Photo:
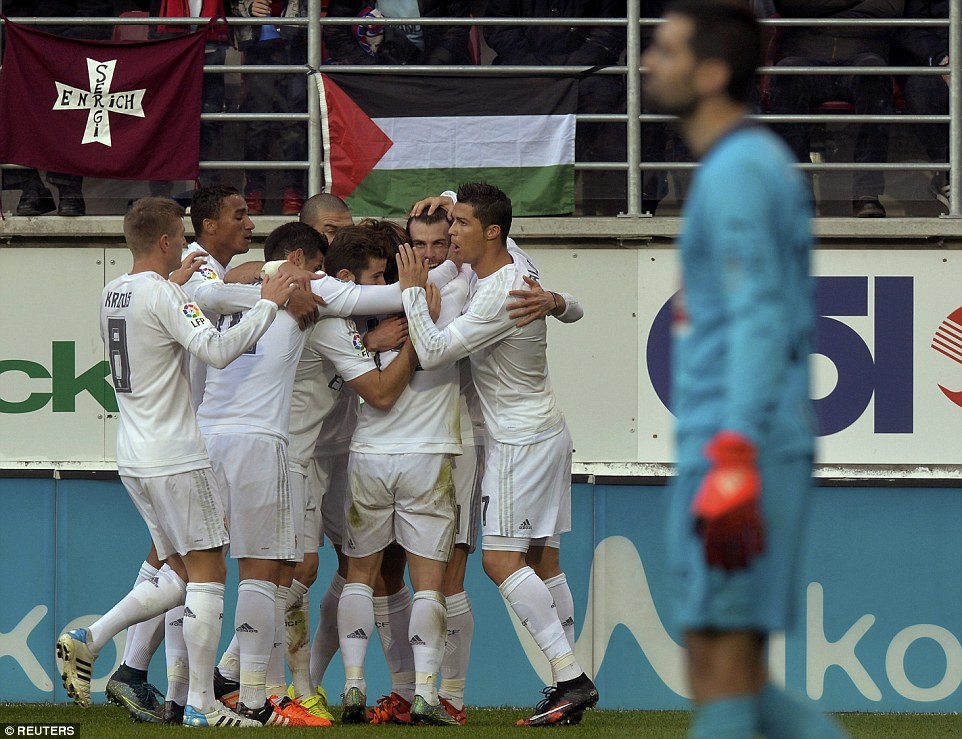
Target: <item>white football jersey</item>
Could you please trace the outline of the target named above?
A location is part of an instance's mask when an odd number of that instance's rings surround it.
[[[208,368],[204,397],[196,415],[203,434],[234,433],[268,433],[287,440],[291,413],[291,397],[295,372],[304,344],[305,334],[286,311],[279,311],[273,325],[250,349],[224,369]],[[221,316],[218,328],[225,331],[242,321],[242,313]]]
[[[213,256],[207,255],[206,264],[194,273],[183,287],[191,301],[200,307],[211,324],[217,326],[220,313],[209,309],[204,305],[203,295],[198,296],[198,291],[202,286],[214,281],[221,281],[227,269],[225,265],[221,265]],[[203,398],[207,369],[207,365],[196,357],[191,356],[189,362],[189,372],[192,400],[194,408],[198,408]],[[186,258],[189,254],[205,250],[195,241],[188,245],[182,254],[182,258]],[[259,298],[259,290],[257,296]]]
[[[117,437],[117,463],[120,474],[135,477],[163,476],[206,467],[210,464],[198,427],[192,405],[188,376],[188,350],[205,361],[223,365],[249,347],[271,323],[277,311],[275,303],[261,301],[251,310],[248,318],[232,332],[220,335],[180,286],[153,271],[124,275],[112,281],[104,288],[101,304],[101,335],[106,346],[120,412],[120,422]]]
[[[479,395],[487,431],[493,440],[511,444],[526,444],[549,438],[564,429],[563,415],[557,405],[548,375],[546,355],[546,321],[539,320],[519,328],[506,309],[510,290],[526,288],[523,275],[536,275],[527,259],[510,251],[512,262],[486,278],[476,280],[473,294],[466,312],[443,329],[437,328],[429,318],[424,289],[418,288],[405,289],[403,297],[411,334],[423,367],[442,366],[461,357],[470,356],[473,379]]]
[[[347,383],[377,368],[373,359],[366,350],[353,319],[330,317],[322,319],[308,331],[304,348],[295,375],[290,427],[289,459],[291,466],[305,471],[313,455],[322,426],[334,410],[341,395],[348,393]],[[347,409],[337,408],[342,415]]]
[[[392,408],[385,412],[363,403],[358,414],[358,422],[351,444],[351,451],[375,454],[398,454],[407,452],[461,454],[460,370],[457,362],[452,360],[446,365],[427,370],[419,368]],[[459,316],[467,300],[470,285],[466,275],[460,275],[441,288],[442,305],[439,325],[446,325]],[[379,353],[381,368],[386,367],[399,355],[396,351]]]
[[[359,404],[359,398],[352,388],[345,383],[339,391],[333,407],[323,421],[314,450],[314,457],[338,456],[349,452],[350,445],[357,423]]]
[[[460,386],[460,404],[462,445],[484,446],[486,439],[486,429],[479,396],[473,380],[469,358],[458,359]]]

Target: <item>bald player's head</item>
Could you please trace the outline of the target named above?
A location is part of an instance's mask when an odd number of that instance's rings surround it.
[[[332,241],[339,227],[354,225],[350,210],[342,199],[334,195],[326,193],[321,193],[312,196],[306,200],[300,212],[299,220],[325,235],[330,243]]]

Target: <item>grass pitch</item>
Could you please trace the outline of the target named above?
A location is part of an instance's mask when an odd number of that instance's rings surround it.
[[[533,729],[514,726],[515,721],[525,715],[525,709],[505,708],[468,708],[468,726],[463,728],[382,726],[333,726],[329,729],[302,729],[276,728],[275,732],[335,731],[340,737],[376,736],[380,739],[404,736],[410,739],[413,732],[454,732],[467,739],[502,739],[545,731],[563,733],[565,737],[618,737],[646,739],[684,739],[689,719],[688,713],[669,711],[629,711],[595,710],[587,713],[581,725],[552,729]],[[0,729],[4,736],[27,736],[26,731],[15,726],[30,724],[75,724],[73,735],[79,739],[133,739],[166,736],[185,730],[179,727],[138,724],[131,721],[123,709],[109,705],[96,705],[86,710],[71,705],[33,704],[0,704]],[[962,735],[962,714],[840,714],[838,718],[854,739],[938,739]],[[231,736],[263,736],[258,729],[229,729],[212,733],[227,733]]]

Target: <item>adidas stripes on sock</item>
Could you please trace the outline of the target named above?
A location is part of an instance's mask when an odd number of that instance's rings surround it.
[[[88,635],[87,644],[95,658],[105,644],[117,634],[132,624],[141,622],[163,613],[176,606],[183,604],[186,592],[186,583],[171,569],[165,564],[156,576],[137,585],[118,603],[87,629]]]
[[[340,646],[345,673],[345,693],[352,687],[357,687],[366,695],[366,683],[364,679],[364,663],[370,638],[375,626],[375,619],[373,601],[373,588],[361,583],[349,583],[344,586],[339,602],[337,616]]]
[[[122,663],[133,669],[147,671],[151,660],[164,637],[165,621],[165,614],[159,614],[143,622],[133,624],[127,628],[126,640]],[[143,582],[148,581],[159,574],[159,570],[145,560],[141,566],[133,587]]]
[[[511,575],[499,586],[501,593],[520,621],[527,629],[550,663],[555,682],[571,680],[580,676],[583,671],[575,658],[566,638],[555,608],[552,608],[553,599],[546,585],[530,567],[524,566]]]
[[[428,704],[437,704],[437,677],[444,651],[446,628],[446,610],[445,599],[442,593],[435,591],[417,591],[414,596],[410,619],[409,640],[414,662],[416,675],[415,693],[425,699]]]
[[[562,625],[571,650],[574,651],[576,638],[575,632],[574,609],[573,599],[564,572],[544,581],[549,590],[555,603],[557,615]]]
[[[183,633],[185,606],[181,605],[167,611],[165,618],[165,651],[167,667],[167,676],[168,686],[166,696],[166,700],[174,702],[180,705],[186,705],[189,687],[189,662],[187,647]]]
[[[266,683],[267,669],[275,634],[274,623],[276,585],[270,581],[247,579],[239,582],[235,619],[235,632],[240,653],[240,686],[239,701],[251,708],[260,708],[266,701]]]
[[[221,583],[188,583],[184,610],[183,637],[188,657],[189,671],[189,683],[187,704],[204,713],[209,712],[214,705],[213,674],[215,660],[222,627],[225,586]]]

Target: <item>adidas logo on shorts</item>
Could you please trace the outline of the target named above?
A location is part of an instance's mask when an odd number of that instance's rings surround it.
[[[420,636],[416,634],[410,640],[410,646],[425,646],[426,644]]]
[[[196,618],[196,616],[191,610],[189,607],[185,607],[184,613],[184,617],[187,618]]]
[[[525,519],[519,526],[519,530],[532,530],[532,527],[528,519]]]
[[[168,622],[168,625],[172,627],[182,627],[183,625],[183,617],[180,618],[174,621]]]
[[[563,627],[567,626],[574,625],[574,621],[573,616],[569,616],[562,624]]]
[[[258,630],[253,627],[249,623],[245,622],[239,626],[235,630],[236,632],[253,633],[259,633]]]
[[[348,634],[346,638],[351,639],[351,638],[358,639],[367,639],[368,637],[363,628],[359,628],[353,632]]]

